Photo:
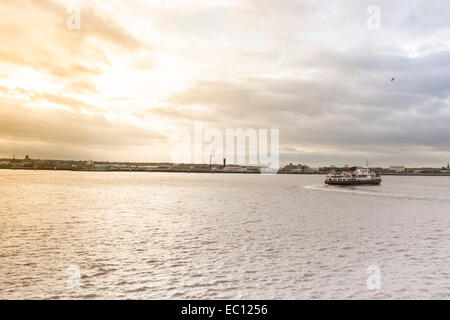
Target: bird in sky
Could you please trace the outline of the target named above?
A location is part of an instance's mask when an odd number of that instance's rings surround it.
[[[394,82],[395,78],[393,77],[392,76],[391,82]]]

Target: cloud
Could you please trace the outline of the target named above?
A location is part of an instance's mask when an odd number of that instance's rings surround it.
[[[448,67],[450,60],[450,52],[437,52],[430,55],[415,58],[406,56],[369,54],[359,55],[322,53],[314,63],[309,57],[304,61],[297,61],[297,66],[290,66],[300,70],[308,66],[318,69],[321,80],[287,78],[277,79],[258,78],[242,79],[233,82],[217,81],[201,81],[185,91],[173,95],[168,101],[170,106],[162,110],[152,110],[148,112],[175,119],[195,118],[216,126],[254,128],[280,128],[282,149],[291,150],[291,159],[296,145],[304,149],[323,149],[334,150],[329,157],[344,158],[354,152],[367,154],[377,158],[381,154],[388,158],[403,148],[408,148],[439,153],[444,157],[449,155],[450,145],[450,128],[446,125],[450,122],[449,79]],[[202,107],[195,114],[182,112],[188,106]],[[397,81],[390,83],[391,75],[395,75]],[[298,159],[304,159],[304,154],[298,153]],[[322,63],[324,56],[329,57]],[[324,157],[317,156],[317,161]],[[308,159],[315,158],[309,154]]]
[[[2,104],[0,107],[0,136],[5,139],[22,140],[43,141],[51,143],[86,146],[105,145],[145,145],[151,143],[152,140],[166,138],[159,133],[143,129],[131,124],[128,124],[124,121],[110,120],[98,113],[91,114],[75,109],[68,110],[60,109],[35,110],[19,105]],[[51,97],[52,100],[60,100],[63,98]]]
[[[141,51],[152,51],[149,45],[141,41],[92,2],[81,1],[81,30],[71,30],[67,28],[66,23],[69,16],[67,12],[67,1],[49,0],[26,0],[22,1],[13,0],[0,3],[0,27],[2,34],[2,41],[0,45],[0,63],[12,65],[19,68],[27,68],[41,78],[47,73],[49,81],[58,81],[65,84],[67,90],[96,92],[95,79],[107,71],[111,66],[111,57],[127,56],[131,53],[137,53]]]
[[[283,161],[308,161],[311,165],[356,162],[369,157],[377,164],[443,164],[450,158],[449,132],[450,108],[450,29],[448,25],[449,1],[376,1],[381,10],[381,29],[376,31],[367,29],[367,8],[372,1],[328,0],[317,2],[302,0],[217,0],[117,1],[83,1],[81,30],[67,30],[66,2],[55,0],[11,0],[0,3],[0,28],[2,35],[0,46],[0,93],[2,118],[0,138],[7,150],[33,149],[45,154],[55,154],[50,146],[56,145],[68,155],[84,155],[107,154],[113,158],[127,145],[155,150],[135,156],[170,160],[170,131],[179,127],[190,128],[194,121],[203,121],[204,125],[221,129],[279,128]]]

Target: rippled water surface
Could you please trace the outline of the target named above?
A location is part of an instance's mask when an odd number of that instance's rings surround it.
[[[263,176],[246,175],[52,172],[1,170],[0,175],[0,299],[121,299],[125,298],[138,299],[340,299],[431,298],[450,299],[450,177],[385,177],[382,186],[348,188],[324,187],[322,176],[290,175]],[[375,266],[381,272],[380,290],[368,290],[368,266]],[[75,277],[80,270],[80,280]]]

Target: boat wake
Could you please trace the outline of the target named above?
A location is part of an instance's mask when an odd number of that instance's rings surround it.
[[[303,187],[306,189],[321,191],[327,191],[344,193],[359,194],[378,196],[382,196],[385,194],[378,192],[370,191],[358,189],[356,187],[352,187],[344,186],[345,187],[337,186],[332,186],[322,185],[316,184],[318,185],[311,185]],[[397,196],[403,196],[401,195],[394,195]]]
[[[427,200],[434,201],[438,200],[443,201],[450,201],[450,198],[444,198],[424,196],[403,194],[397,193],[389,193],[385,191],[379,189],[375,187],[377,190],[371,191],[366,189],[362,189],[359,187],[337,186],[332,186],[316,184],[316,185],[303,186],[306,189],[320,191],[337,192],[341,193],[356,194],[371,196],[384,197],[405,199],[414,200]]]

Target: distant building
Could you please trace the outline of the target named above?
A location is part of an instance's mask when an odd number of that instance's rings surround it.
[[[9,168],[10,164],[10,162],[8,161],[0,161],[0,168],[5,169]]]
[[[249,173],[260,173],[261,171],[262,170],[258,167],[246,167],[246,172]]]
[[[109,165],[101,164],[95,164],[93,167],[94,170],[99,171],[108,171],[109,167]]]
[[[314,170],[311,170],[309,166],[300,164],[296,165],[295,165],[291,163],[288,165],[287,165],[280,170],[280,173],[291,174],[312,173],[311,172]]]
[[[397,173],[404,173],[406,170],[405,166],[391,166],[390,169],[391,170]]]

